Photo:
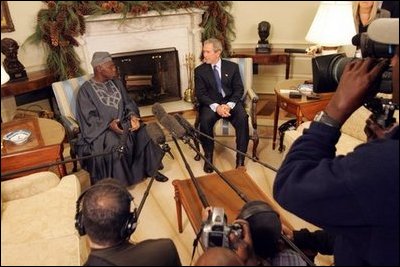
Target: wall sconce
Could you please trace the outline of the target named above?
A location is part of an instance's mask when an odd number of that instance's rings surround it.
[[[322,54],[328,54],[337,53],[339,47],[345,45],[350,45],[352,38],[356,33],[355,25],[353,17],[352,2],[348,1],[322,1],[319,7],[309,30],[305,38],[309,42],[319,45],[322,49]]]

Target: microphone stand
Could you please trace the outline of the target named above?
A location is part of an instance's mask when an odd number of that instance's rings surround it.
[[[141,212],[145,202],[149,194],[150,189],[155,179],[153,175],[148,185],[141,201],[137,210],[137,216],[138,218]]]
[[[190,166],[187,161],[176,138],[172,135],[172,138],[174,142],[177,147],[178,151],[182,158],[184,162],[186,168],[195,187],[201,201],[203,205],[203,207],[208,207],[210,206],[206,198],[204,193],[201,189],[192,171]]]
[[[208,163],[216,172],[238,195],[242,200],[246,203],[250,201],[249,198],[234,185],[229,181],[228,181],[222,173],[203,155],[200,152],[194,145],[189,142],[185,141],[190,147]],[[296,251],[305,262],[310,266],[315,266],[315,265],[297,246],[288,238],[283,234],[281,232],[281,237],[292,249]],[[178,148],[179,152],[184,160],[186,166],[187,163],[180,148],[177,143],[176,139],[173,135],[172,137],[173,139]],[[192,178],[193,172],[192,174],[190,170],[192,180],[196,181],[195,186],[198,182],[195,180],[194,175]],[[198,190],[199,196],[201,199],[200,195],[201,189],[200,192]],[[196,188],[198,191],[197,187]]]
[[[266,163],[262,162],[256,158],[251,156],[246,153],[240,151],[221,142],[210,136],[203,133],[196,129],[194,129],[196,133],[197,133],[211,140],[212,140],[218,144],[223,146],[229,149],[238,153],[243,156],[244,156],[260,164],[265,167],[266,167],[275,172],[277,172],[277,169]]]
[[[112,151],[102,153],[85,156],[73,159],[64,160],[60,161],[56,161],[51,163],[47,163],[41,164],[35,166],[22,168],[18,170],[14,171],[9,171],[2,173],[1,174],[1,178],[7,177],[10,176],[21,173],[35,170],[39,169],[52,167],[52,166],[64,164],[78,161],[83,160],[90,159],[96,157],[108,155],[108,154],[116,152],[120,153],[119,151],[111,150]],[[116,148],[117,150],[120,148]]]
[[[230,188],[235,191],[238,195],[244,202],[248,202],[249,201],[248,197],[233,184],[228,180],[224,174],[219,171],[212,163],[191,143],[186,139],[185,142],[186,143],[204,160],[208,163],[223,180],[226,184],[227,183]]]
[[[193,139],[197,145],[199,141],[198,136],[199,134],[215,142],[220,145],[236,152],[243,156],[244,156],[260,164],[265,167],[269,168],[275,172],[277,172],[277,169],[273,167],[266,163],[259,161],[258,158],[254,157],[251,156],[246,153],[242,152],[223,143],[208,135],[203,133],[194,127],[186,120],[182,117],[177,114],[176,113],[175,117],[180,125],[186,130],[187,136],[188,136]],[[194,159],[197,161],[200,160],[201,154],[198,152]],[[198,144],[196,147],[199,150]]]

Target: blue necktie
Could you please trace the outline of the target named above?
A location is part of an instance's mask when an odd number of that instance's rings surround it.
[[[222,87],[221,79],[220,77],[217,69],[217,65],[215,65],[214,64],[213,71],[216,81],[218,91],[224,98],[224,93]]]

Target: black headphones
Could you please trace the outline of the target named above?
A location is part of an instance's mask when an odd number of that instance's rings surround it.
[[[250,201],[245,204],[242,208],[241,211],[237,217],[238,219],[242,219],[246,220],[252,216],[259,213],[275,213],[279,218],[279,214],[270,207],[266,202],[258,200],[253,200],[255,201]]]
[[[132,196],[126,188],[112,181],[109,182],[96,184],[92,186],[81,194],[77,200],[76,205],[75,223],[75,227],[77,230],[80,236],[82,236],[86,234],[85,228],[83,222],[83,215],[81,207],[82,205],[82,201],[85,195],[90,191],[95,190],[100,187],[111,187],[116,188],[122,191],[126,194],[127,199],[130,201],[130,205],[132,205],[133,200]],[[129,238],[130,236],[135,230],[137,226],[137,211],[135,207],[133,212],[129,212],[126,222],[121,230],[121,236],[124,240]]]

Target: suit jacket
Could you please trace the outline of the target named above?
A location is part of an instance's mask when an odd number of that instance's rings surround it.
[[[92,250],[86,263],[85,266],[181,266],[181,262],[176,248],[171,239],[156,239],[154,240],[145,240],[135,245],[128,242],[125,242],[117,246],[104,249]]]
[[[221,65],[221,81],[223,89],[226,95],[223,99],[222,95],[218,91],[217,86],[212,67],[210,64],[205,64],[205,63],[195,68],[195,91],[198,102],[202,105],[206,105],[208,106],[214,103],[223,104],[230,102],[236,103],[240,101],[244,93],[244,89],[239,70],[238,64],[226,60],[222,60]]]

